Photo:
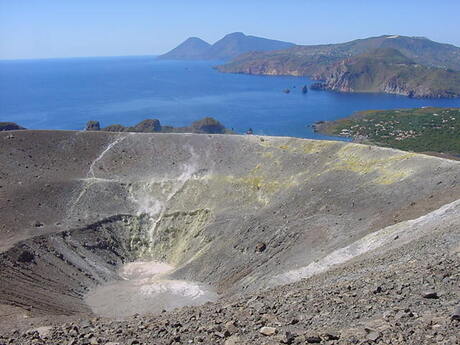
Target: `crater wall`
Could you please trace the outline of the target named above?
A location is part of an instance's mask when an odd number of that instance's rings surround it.
[[[2,303],[22,308],[34,305],[32,314],[68,314],[90,313],[81,297],[92,287],[117,278],[116,269],[120,264],[140,258],[148,258],[167,262],[177,267],[170,277],[199,281],[212,285],[224,296],[284,284],[272,277],[283,277],[288,272],[298,272],[333,253],[391,225],[420,217],[458,199],[459,194],[460,162],[389,149],[348,143],[275,137],[224,135],[164,134],[45,131],[18,131],[1,138],[0,198],[1,289]]]

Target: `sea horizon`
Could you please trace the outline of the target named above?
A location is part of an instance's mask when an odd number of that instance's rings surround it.
[[[0,60],[0,120],[15,122],[29,129],[48,129],[81,130],[90,119],[100,121],[102,126],[117,124],[130,126],[148,118],[158,118],[162,125],[185,126],[204,117],[213,117],[238,133],[243,133],[251,127],[255,134],[323,139],[338,139],[323,136],[313,131],[311,125],[318,121],[334,120],[348,116],[357,111],[375,109],[389,109],[434,106],[460,107],[460,99],[415,99],[394,95],[370,93],[341,93],[325,91],[310,91],[304,95],[300,89],[305,85],[311,85],[314,81],[305,77],[281,76],[259,76],[221,73],[212,68],[223,61],[172,61],[156,60],[154,55],[134,56],[82,57],[44,59]],[[291,90],[289,94],[284,93],[285,88]]]

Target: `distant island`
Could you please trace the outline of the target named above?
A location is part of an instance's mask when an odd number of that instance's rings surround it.
[[[452,45],[438,43],[422,37],[410,37],[395,35],[386,35],[337,44],[302,46],[297,45],[283,50],[259,52],[250,52],[239,56],[230,62],[216,67],[219,71],[227,73],[239,73],[259,75],[283,75],[306,76],[321,82],[312,88],[348,92],[380,92],[391,93],[420,98],[445,98],[460,97],[460,48]]]
[[[355,141],[417,152],[431,153],[441,153],[455,156],[458,160],[460,156],[460,108],[443,108],[425,107],[421,108],[392,110],[368,111],[358,112],[347,118],[329,122],[319,122],[313,125],[315,131],[325,134],[335,136],[349,137]]]
[[[149,133],[186,133],[209,134],[235,134],[232,130],[228,129],[217,120],[211,117],[206,117],[202,119],[194,122],[189,126],[183,127],[163,126],[158,119],[146,119],[133,126],[124,126],[119,124],[115,124],[102,128],[100,125],[99,121],[92,120],[87,122],[85,130],[90,131],[128,132]]]
[[[252,51],[269,51],[286,49],[295,46],[295,44],[287,42],[246,35],[240,32],[236,32],[227,35],[212,45],[197,37],[191,37],[172,50],[158,57],[157,59],[164,60],[230,60],[242,54]]]

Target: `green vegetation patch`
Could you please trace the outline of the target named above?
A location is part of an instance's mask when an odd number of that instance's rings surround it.
[[[366,111],[357,113],[348,118],[316,125],[317,130],[326,134],[339,136],[350,137],[357,141],[368,142],[379,145],[415,152],[436,152],[460,155],[460,108],[441,108],[425,107],[424,108],[375,111]]]

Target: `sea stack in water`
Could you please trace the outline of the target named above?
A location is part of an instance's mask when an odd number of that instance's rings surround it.
[[[0,122],[0,131],[20,130],[24,130],[27,129],[13,122]]]
[[[134,131],[137,132],[161,132],[162,128],[162,127],[159,120],[157,119],[146,119],[134,126]]]
[[[221,134],[225,133],[225,128],[220,122],[215,119],[211,117],[207,117],[195,122],[191,126],[195,133],[204,133],[217,134]]]
[[[234,132],[224,127],[224,125],[217,120],[211,117],[206,117],[202,119],[194,122],[193,121],[192,125],[184,127],[162,126],[158,119],[146,119],[133,126],[124,126],[120,124],[113,124],[103,128],[101,128],[99,121],[88,121],[85,130],[88,131],[124,132],[153,133],[184,133],[219,134],[231,134]]]
[[[100,125],[99,121],[97,121],[91,120],[87,122],[85,129],[87,131],[99,131],[100,129]]]

